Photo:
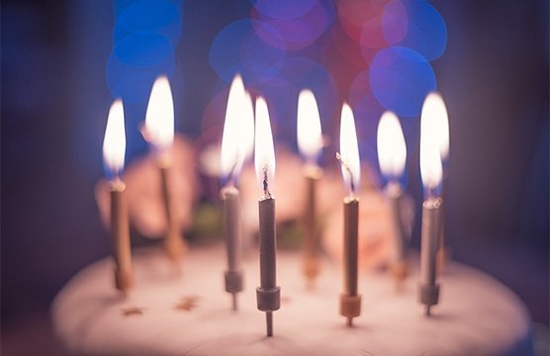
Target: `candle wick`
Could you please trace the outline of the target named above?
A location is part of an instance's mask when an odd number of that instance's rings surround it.
[[[265,198],[270,198],[271,196],[268,185],[268,166],[267,164],[262,168],[263,176],[263,186],[264,194]]]
[[[353,196],[355,196],[355,186],[353,176],[353,174],[351,170],[347,164],[342,158],[339,152],[335,152],[335,157],[346,171],[348,172],[350,178],[349,183],[350,181],[350,194]]]

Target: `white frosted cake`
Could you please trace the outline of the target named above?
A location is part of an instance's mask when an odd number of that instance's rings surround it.
[[[432,317],[424,316],[424,307],[417,302],[417,275],[414,268],[402,292],[396,293],[393,279],[387,274],[372,272],[360,274],[359,286],[362,297],[362,315],[354,320],[354,327],[346,327],[346,320],[337,313],[342,282],[341,269],[336,263],[324,262],[314,290],[308,290],[301,274],[301,262],[298,253],[279,252],[277,262],[277,283],[281,288],[281,309],[274,313],[274,337],[266,337],[264,313],[256,309],[256,288],[259,284],[258,256],[251,252],[243,264],[245,272],[245,290],[238,295],[239,311],[231,311],[231,296],[224,291],[225,252],[221,246],[190,249],[181,265],[182,274],[178,276],[162,252],[154,249],[137,250],[133,257],[135,285],[125,299],[113,287],[113,264],[110,258],[100,260],[78,273],[57,295],[52,308],[55,331],[64,353],[78,355],[529,355],[533,354],[529,318],[523,305],[510,290],[486,274],[457,263],[450,263],[441,277],[441,302],[432,309]]]

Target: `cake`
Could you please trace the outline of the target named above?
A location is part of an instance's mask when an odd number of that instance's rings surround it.
[[[135,281],[134,287],[125,298],[113,286],[113,263],[110,257],[96,262],[76,274],[57,295],[51,308],[56,336],[64,353],[75,355],[529,355],[533,354],[529,320],[525,307],[509,289],[482,272],[455,262],[450,262],[440,279],[442,287],[440,304],[433,308],[433,316],[425,317],[423,306],[417,302],[417,271],[412,263],[411,273],[400,293],[396,292],[394,282],[387,273],[361,270],[359,285],[363,300],[361,317],[355,318],[353,327],[347,327],[344,318],[338,314],[338,297],[342,286],[341,268],[337,262],[325,258],[314,289],[308,289],[301,275],[300,255],[296,252],[279,251],[277,262],[277,284],[281,286],[281,308],[274,313],[274,337],[266,337],[264,313],[256,309],[256,288],[259,284],[259,262],[256,250],[247,251],[243,264],[245,275],[245,290],[238,294],[239,310],[232,311],[231,296],[223,289],[223,273],[225,269],[225,254],[223,246],[192,247],[182,260],[179,274],[160,249],[146,248],[134,252],[133,261]]]

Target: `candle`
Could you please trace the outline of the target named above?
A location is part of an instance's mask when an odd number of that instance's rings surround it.
[[[442,167],[439,146],[439,128],[427,107],[425,102],[421,115],[420,161],[421,174],[426,197],[423,204],[422,215],[421,250],[421,276],[419,294],[420,302],[426,306],[426,315],[429,316],[431,307],[438,304],[439,298],[439,286],[436,282],[436,255],[440,231],[441,217],[441,209],[442,199],[438,196],[442,177]]]
[[[267,105],[263,98],[259,97],[256,101],[255,156],[255,171],[264,194],[259,200],[259,234],[260,256],[260,285],[257,289],[257,306],[259,310],[266,312],[266,318],[267,336],[271,337],[273,333],[273,325],[272,312],[280,308],[280,288],[276,284],[276,244],[275,221],[275,199],[270,190],[270,184],[274,181],[275,165],[275,158],[273,142]]]
[[[254,124],[252,103],[245,90],[242,79],[238,74],[233,80],[229,92],[221,148],[221,170],[225,184],[221,191],[221,198],[223,202],[223,217],[228,266],[224,275],[226,292],[232,293],[233,310],[238,310],[236,293],[241,292],[243,288],[243,276],[240,259],[242,244],[240,193],[236,186],[241,169],[246,158],[252,150],[254,135]]]
[[[125,197],[125,185],[121,178],[123,168],[126,142],[124,123],[124,114],[122,101],[118,98],[111,106],[109,113],[103,144],[103,158],[105,167],[113,175],[110,184],[111,188],[110,192],[111,200],[111,235],[113,242],[113,253],[115,264],[115,287],[125,295],[133,283],[133,275],[131,261],[131,252],[128,215]]]
[[[303,247],[304,256],[303,265],[303,272],[306,277],[309,287],[312,287],[315,279],[319,273],[319,256],[321,248],[321,241],[316,218],[317,207],[316,206],[316,189],[317,183],[322,175],[322,170],[317,164],[317,157],[323,145],[322,140],[321,127],[318,107],[315,97],[310,90],[305,89],[300,92],[298,101],[297,128],[298,147],[306,162],[304,168],[303,174],[306,181],[306,196],[303,217],[304,229],[305,233]]]
[[[361,312],[361,297],[358,293],[358,223],[359,201],[356,195],[359,191],[360,175],[360,162],[356,132],[353,113],[348,104],[344,103],[341,114],[340,135],[340,153],[336,153],[336,158],[340,161],[343,177],[348,193],[344,200],[344,254],[343,258],[344,266],[344,291],[340,297],[340,314],[347,318],[347,322],[348,326],[352,326],[353,318],[359,316]]]
[[[439,93],[431,92],[426,97],[422,112],[426,119],[430,121],[436,136],[435,137],[441,158],[443,170],[442,180],[445,181],[446,178],[445,169],[449,154],[449,126],[447,110],[443,99]],[[440,208],[441,210],[440,216],[441,214],[440,232],[438,233],[439,245],[437,254],[438,266],[439,271],[443,269],[450,255],[450,251],[445,240],[444,227],[444,217],[444,205],[442,204]]]
[[[174,215],[172,205],[172,178],[171,174],[172,160],[171,152],[174,135],[174,112],[172,95],[169,82],[166,76],[160,76],[155,81],[152,88],[147,108],[146,115],[144,135],[147,141],[151,143],[154,147],[160,172],[161,182],[161,188],[165,211],[167,224],[167,228],[164,241],[165,250],[169,258],[176,264],[184,253],[186,247],[181,235],[179,223]]]
[[[394,113],[387,111],[382,116],[379,123],[377,135],[377,140],[378,156],[381,170],[383,175],[387,177],[389,181],[385,189],[385,194],[390,204],[392,214],[394,235],[396,250],[395,260],[392,265],[392,273],[396,281],[396,288],[399,290],[408,273],[408,264],[407,260],[408,246],[408,237],[404,229],[401,212],[401,201],[403,193],[403,189],[399,181],[404,171],[406,159],[406,146],[403,134],[399,120]]]

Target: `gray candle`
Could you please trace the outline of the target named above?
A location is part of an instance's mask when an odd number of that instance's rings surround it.
[[[409,248],[408,235],[405,230],[401,213],[402,209],[402,199],[403,195],[401,186],[396,182],[390,182],[386,187],[385,194],[389,202],[392,215],[392,222],[394,234],[394,240],[396,248],[395,260],[391,268],[392,274],[396,281],[396,287],[398,291],[408,274],[408,250]]]
[[[308,89],[304,89],[299,93],[297,111],[297,141],[299,150],[306,163],[303,172],[306,183],[305,198],[305,203],[303,215],[304,234],[303,249],[303,272],[306,278],[307,286],[313,288],[315,279],[319,273],[320,267],[319,255],[321,248],[321,243],[316,214],[316,189],[317,183],[322,176],[322,172],[321,168],[317,166],[317,159],[323,145],[320,117],[316,99],[312,91]]]
[[[429,317],[432,305],[437,305],[439,301],[439,286],[436,282],[437,264],[436,256],[441,226],[441,207],[442,201],[439,195],[441,188],[442,174],[441,147],[442,127],[440,118],[442,114],[440,102],[436,96],[429,94],[424,102],[421,115],[420,160],[420,170],[426,198],[423,204],[422,217],[421,248],[421,276],[419,290],[419,301],[426,306],[425,314]]]
[[[342,170],[342,174],[348,190],[348,194],[344,200],[344,227],[343,250],[344,254],[343,258],[344,268],[344,291],[340,296],[340,314],[347,318],[347,325],[351,327],[353,322],[353,317],[358,317],[361,313],[361,295],[358,294],[358,234],[359,212],[359,201],[356,194],[359,190],[360,176],[360,163],[354,119],[352,109],[345,103],[342,108],[340,132],[340,153],[336,153],[336,159],[340,162]]]
[[[423,202],[422,219],[421,248],[421,267],[420,292],[420,302],[426,306],[426,315],[430,316],[430,310],[433,305],[437,305],[439,300],[439,286],[436,282],[436,252],[438,247],[438,243],[441,219],[440,211],[442,200],[438,198],[431,197]]]
[[[276,243],[275,220],[275,198],[271,195],[269,183],[274,176],[275,166],[275,157],[267,104],[263,98],[259,97],[256,102],[255,153],[255,165],[256,173],[262,187],[263,195],[259,200],[259,232],[260,264],[260,287],[257,288],[257,306],[259,310],[266,312],[266,320],[267,336],[273,336],[273,319],[272,312],[280,308],[280,288],[276,284]]]
[[[237,74],[233,80],[228,95],[226,113],[222,138],[220,159],[222,178],[227,181],[221,191],[221,198],[223,202],[223,216],[228,268],[224,274],[225,290],[232,294],[233,310],[237,310],[237,293],[243,290],[243,273],[241,269],[241,213],[240,194],[236,187],[243,164],[251,153],[254,139],[254,123],[252,103],[245,89],[241,76]]]
[[[311,165],[307,165],[304,169],[304,176],[306,183],[306,202],[304,206],[303,217],[304,232],[303,251],[303,272],[307,280],[309,289],[313,287],[315,279],[319,273],[320,265],[321,239],[316,217],[317,208],[316,197],[317,183],[322,175],[322,170],[317,166]]]
[[[377,144],[379,163],[382,174],[390,180],[386,187],[385,194],[391,207],[394,235],[394,239],[396,248],[395,255],[395,259],[391,267],[392,274],[396,281],[396,286],[398,291],[408,272],[407,257],[408,243],[407,239],[408,237],[404,230],[401,213],[401,205],[402,189],[399,180],[404,171],[406,159],[406,145],[399,119],[392,111],[385,111],[381,117],[379,122],[377,136]]]
[[[222,189],[221,194],[223,202],[223,217],[226,245],[228,268],[225,272],[224,276],[225,282],[225,291],[232,294],[233,310],[238,310],[236,294],[243,290],[243,281],[240,258],[241,244],[241,230],[240,207],[240,195],[238,190],[232,185],[228,185]]]

